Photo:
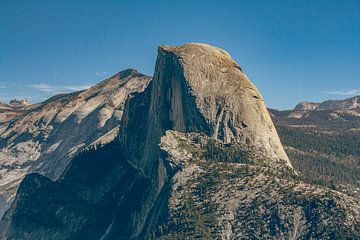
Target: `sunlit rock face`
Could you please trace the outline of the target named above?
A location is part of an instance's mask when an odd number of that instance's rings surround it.
[[[159,56],[167,59],[164,66],[173,65],[173,71],[180,74],[173,74],[172,78],[184,81],[190,94],[195,97],[196,106],[208,125],[213,138],[218,139],[226,143],[244,142],[251,145],[261,146],[262,150],[275,159],[281,159],[285,161],[287,165],[291,167],[291,165],[286,154],[283,149],[276,131],[265,105],[262,96],[253,83],[249,80],[240,67],[230,56],[226,51],[206,44],[195,43],[191,43],[178,47],[162,46],[159,50]],[[178,120],[177,124],[181,127],[182,121]]]
[[[319,105],[319,103],[307,102],[302,102],[298,103],[295,107],[294,110],[304,111],[311,110],[315,110]]]

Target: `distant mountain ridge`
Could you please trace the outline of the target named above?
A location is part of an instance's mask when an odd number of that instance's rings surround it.
[[[302,104],[293,110],[285,110],[281,111],[277,110],[269,109],[274,122],[284,145],[286,151],[293,164],[295,169],[300,172],[314,183],[327,186],[342,192],[356,196],[360,199],[360,107],[357,106],[360,97],[356,96],[342,100],[329,100],[322,103],[317,103],[317,108],[313,109],[310,104]]]
[[[9,103],[6,103],[0,102],[0,110],[2,109],[19,108],[24,108],[29,106],[32,104],[25,98],[20,100],[14,99],[9,101]]]
[[[328,100],[320,103],[308,102],[301,102],[296,105],[294,109],[295,110],[344,110],[358,108],[360,107],[360,96],[355,96],[353,97],[341,100]]]

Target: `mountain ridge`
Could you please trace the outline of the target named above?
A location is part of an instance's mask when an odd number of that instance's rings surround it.
[[[21,108],[16,108],[0,111],[0,161],[0,195],[7,203],[11,202],[18,185],[24,175],[29,172],[38,172],[53,179],[57,179],[70,160],[81,150],[93,145],[103,144],[110,141],[117,135],[124,105],[127,98],[134,92],[143,90],[150,78],[132,69],[127,69],[116,74],[111,77],[88,89],[67,94],[59,94],[48,99],[43,102]],[[0,211],[1,217],[4,207]]]
[[[360,107],[360,96],[354,96],[349,98],[338,100],[327,100],[320,103],[308,102],[301,102],[297,104],[293,110],[348,110]]]
[[[75,155],[57,179],[50,179],[37,173],[26,175],[20,186],[14,201],[0,222],[1,238],[8,239],[187,239],[191,238],[214,239],[252,238],[283,239],[312,239],[351,238],[359,236],[360,208],[359,199],[330,189],[306,183],[295,171],[281,143],[274,125],[260,93],[226,51],[206,44],[192,43],[181,46],[159,46],[153,78],[139,91],[132,92],[124,101],[119,130],[109,142],[87,148]]]

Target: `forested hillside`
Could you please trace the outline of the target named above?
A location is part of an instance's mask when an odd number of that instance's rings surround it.
[[[282,111],[270,110],[280,137],[287,153],[294,167],[306,181],[316,184],[322,185],[354,195],[359,196],[360,180],[360,118],[359,109],[352,110],[296,111]]]

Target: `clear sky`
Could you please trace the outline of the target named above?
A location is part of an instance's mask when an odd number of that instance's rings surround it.
[[[0,101],[8,101],[14,98],[27,98],[33,102],[39,102],[54,94],[73,91],[92,85],[117,72],[130,67],[149,75],[153,74],[158,45],[177,45],[189,42],[203,42],[218,46],[227,50],[261,91],[268,107],[282,109],[292,108],[298,101],[322,101],[328,99],[337,99],[360,94],[360,0],[335,1],[331,0],[271,1],[262,0],[236,1],[180,1],[89,1],[70,1],[64,0],[60,1],[14,1],[0,0]]]

